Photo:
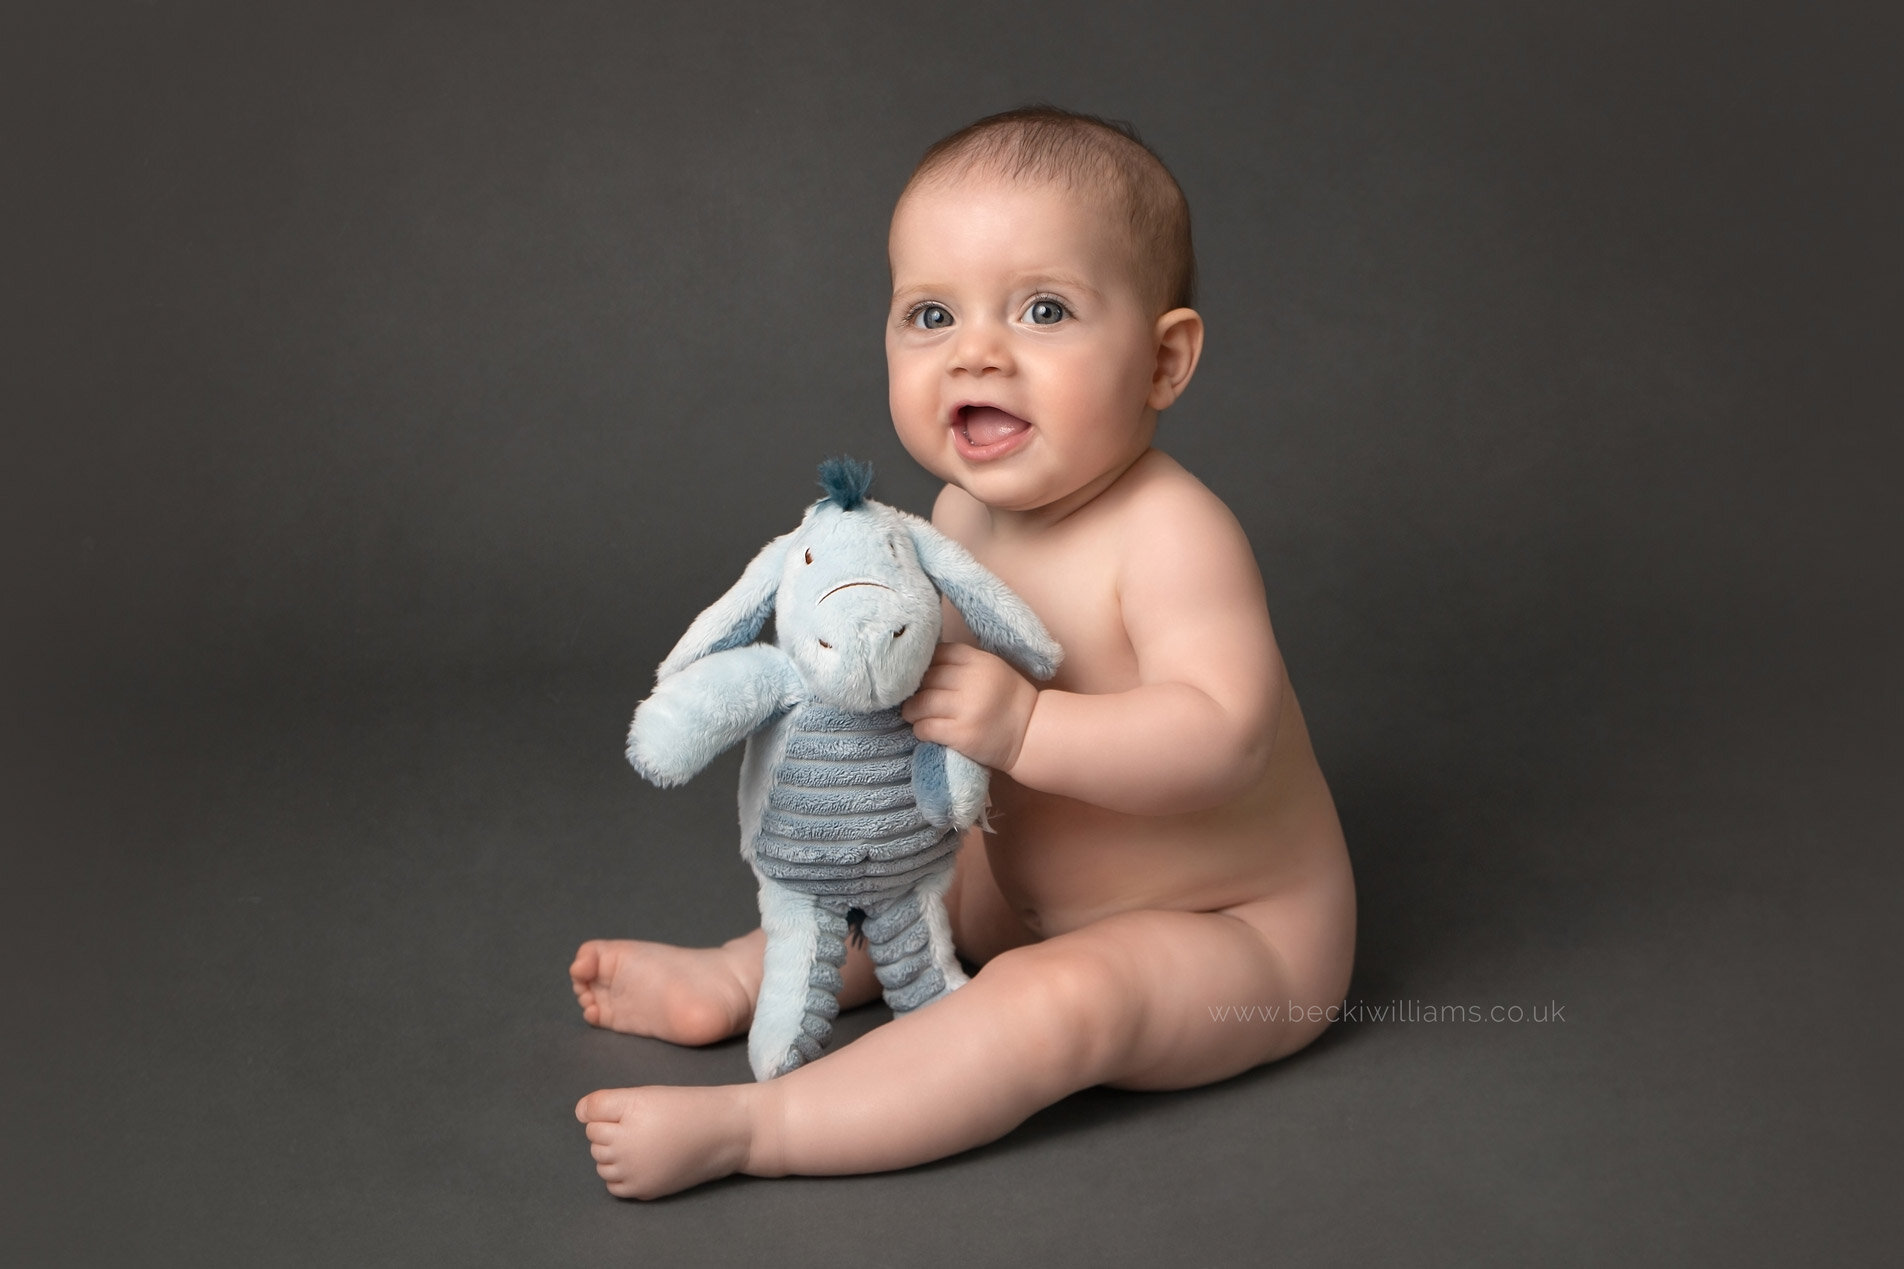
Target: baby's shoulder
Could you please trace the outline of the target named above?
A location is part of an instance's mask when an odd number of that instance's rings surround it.
[[[1128,473],[1115,504],[1106,508],[1120,523],[1122,535],[1134,546],[1150,545],[1173,551],[1188,543],[1220,547],[1249,549],[1239,522],[1225,502],[1171,456],[1153,448]]]
[[[1254,607],[1263,587],[1254,553],[1242,526],[1224,501],[1174,459],[1153,449],[1138,466],[1119,512],[1119,588],[1129,606],[1149,601],[1172,607],[1199,596],[1205,599],[1247,597]]]

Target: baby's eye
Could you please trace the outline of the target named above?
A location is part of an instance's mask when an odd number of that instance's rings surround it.
[[[1048,298],[1041,298],[1032,301],[1025,313],[1026,320],[1033,324],[1046,325],[1059,323],[1069,314],[1061,301]]]
[[[910,317],[911,324],[926,330],[938,330],[950,326],[953,322],[952,316],[946,308],[937,304],[925,304],[914,310]]]

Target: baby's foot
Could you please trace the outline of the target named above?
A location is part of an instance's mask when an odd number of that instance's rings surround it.
[[[735,972],[728,949],[692,949],[651,942],[596,940],[582,944],[570,969],[573,987],[588,1024],[624,1033],[654,1037],[683,1045],[702,1046],[742,1033],[749,1025],[753,1007],[752,995]]]
[[[754,1085],[703,1087],[654,1086],[597,1091],[579,1101],[575,1115],[584,1124],[598,1172],[610,1193],[623,1198],[654,1199],[740,1170],[746,1165],[753,1132],[752,1106],[757,1091]]]

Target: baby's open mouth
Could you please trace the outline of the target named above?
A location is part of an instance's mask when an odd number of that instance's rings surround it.
[[[968,405],[958,408],[953,424],[970,446],[982,449],[1010,439],[1028,430],[1031,426],[1028,422],[997,407],[984,405]]]

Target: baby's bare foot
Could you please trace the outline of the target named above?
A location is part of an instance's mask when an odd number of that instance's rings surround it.
[[[584,1124],[598,1172],[611,1194],[625,1198],[654,1199],[740,1170],[746,1165],[753,1132],[753,1103],[757,1098],[755,1085],[703,1087],[655,1086],[597,1091],[579,1101],[575,1115]]]
[[[684,1045],[705,1045],[739,1034],[748,1028],[753,1008],[752,994],[735,971],[729,949],[692,949],[651,942],[596,940],[582,944],[570,969],[573,987],[588,1024],[625,1033],[649,1036]]]

